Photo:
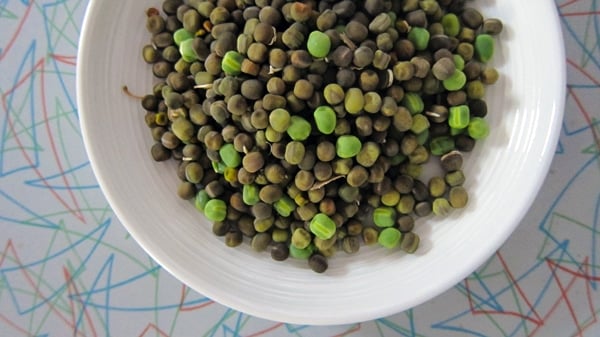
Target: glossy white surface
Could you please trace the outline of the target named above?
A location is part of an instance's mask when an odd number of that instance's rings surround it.
[[[424,242],[416,255],[369,248],[352,257],[341,254],[330,260],[330,269],[323,275],[315,274],[305,267],[305,261],[280,263],[272,261],[267,253],[255,254],[245,245],[237,249],[226,248],[193,206],[175,197],[177,182],[174,163],[154,163],[148,155],[152,142],[137,101],[122,94],[121,87],[125,84],[134,92],[148,92],[154,82],[149,67],[140,60],[139,50],[149,39],[144,27],[145,9],[158,1],[92,0],[88,9],[81,38],[78,62],[77,94],[82,129],[86,146],[94,171],[109,202],[123,224],[144,249],[166,269],[189,286],[220,303],[255,316],[292,323],[337,324],[369,320],[407,309],[428,300],[454,285],[478,267],[505,241],[527,211],[547,172],[556,145],[564,102],[564,56],[561,34],[553,3],[548,1],[489,0],[477,2],[486,17],[497,17],[505,21],[505,30],[501,36],[493,63],[501,73],[501,80],[488,90],[487,99],[490,106],[488,118],[493,127],[490,137],[476,146],[466,163],[467,187],[472,198],[469,207],[444,219],[430,218],[419,221],[416,230]]]

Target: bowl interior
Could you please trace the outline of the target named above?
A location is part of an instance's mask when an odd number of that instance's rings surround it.
[[[493,63],[501,74],[499,82],[489,88],[486,97],[492,129],[489,138],[479,143],[467,159],[465,169],[470,200],[468,207],[445,218],[429,217],[418,221],[416,231],[422,238],[422,245],[414,255],[363,246],[357,255],[338,254],[331,259],[328,271],[322,275],[311,272],[302,261],[274,262],[267,253],[253,253],[246,244],[236,249],[227,248],[192,205],[177,198],[174,192],[178,181],[175,162],[155,163],[148,154],[152,141],[138,102],[122,93],[122,86],[126,85],[135,93],[149,93],[154,82],[149,66],[142,62],[139,49],[150,40],[144,26],[146,8],[160,5],[160,0],[143,1],[92,0],[89,5],[80,42],[77,73],[77,91],[82,131],[87,150],[96,176],[110,204],[122,223],[142,247],[162,266],[190,287],[220,303],[255,316],[292,323],[313,324],[338,324],[368,320],[392,314],[415,306],[447,290],[469,274],[494,253],[513,231],[531,204],[546,174],[556,145],[564,101],[564,55],[560,29],[553,2],[537,2],[483,0],[474,4],[488,17],[498,17],[504,21],[505,29],[498,42]]]

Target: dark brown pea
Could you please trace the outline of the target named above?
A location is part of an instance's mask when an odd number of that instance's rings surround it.
[[[363,185],[368,181],[369,173],[363,166],[357,165],[353,167],[352,168],[346,177],[346,180],[349,186],[355,187],[359,187]]]
[[[326,10],[321,12],[317,18],[316,21],[316,25],[319,30],[323,32],[327,31],[329,29],[334,27],[337,21],[337,15],[333,10],[329,9]]]
[[[312,172],[310,171],[305,170],[301,170],[296,173],[294,182],[297,188],[302,191],[307,191],[313,186],[315,178]]]
[[[291,52],[290,59],[290,63],[295,67],[301,69],[305,69],[309,68],[313,61],[312,56],[305,50],[295,50]]]
[[[286,260],[289,256],[289,250],[288,246],[284,243],[283,242],[279,242],[274,244],[271,249],[271,256],[273,260],[278,261],[282,261]]]
[[[485,117],[487,114],[487,104],[484,100],[480,99],[471,99],[473,100],[469,100],[468,104],[470,112],[473,117]]]
[[[399,175],[394,181],[394,187],[399,193],[406,194],[411,192],[413,188],[415,181],[411,176],[402,174],[404,175]]]
[[[315,151],[313,146],[309,145],[306,150],[303,158],[299,164],[298,163],[298,167],[302,170],[312,170],[316,161],[316,156]]]
[[[368,28],[363,24],[357,21],[351,21],[346,24],[345,31],[346,36],[355,43],[359,43],[363,41],[367,38],[368,34]]]
[[[467,101],[467,94],[466,92],[462,90],[458,90],[458,91],[449,92],[446,98],[446,100],[449,106],[453,106],[462,105]]]
[[[462,20],[462,21],[466,26],[470,28],[475,29],[479,28],[482,24],[483,22],[483,18],[481,14],[475,9],[473,8],[465,8],[462,12],[460,16]]]
[[[354,84],[356,81],[356,75],[354,71],[350,69],[346,68],[342,68],[337,71],[336,76],[336,82],[341,86],[344,88],[351,88]]]
[[[328,163],[319,161],[314,165],[313,169],[313,173],[316,180],[320,181],[324,181],[331,178],[332,177],[333,171],[330,164]]]
[[[323,162],[328,162],[334,159],[336,155],[335,145],[332,143],[328,141],[322,141],[324,142],[319,142],[316,148],[316,153],[317,159]]]
[[[261,98],[264,94],[264,84],[260,81],[256,79],[249,79],[242,82],[240,89],[241,95],[249,99],[253,100],[257,100]]]
[[[242,167],[238,170],[237,179],[240,184],[247,185],[253,183],[256,177],[256,173],[251,173]]]
[[[396,54],[399,61],[402,61],[409,60],[414,56],[415,52],[415,48],[413,44],[410,40],[406,39],[400,39],[395,43],[394,48],[394,50]]]
[[[502,21],[494,18],[484,19],[482,29],[483,33],[493,35],[497,35],[501,33],[503,29],[503,26]]]
[[[212,227],[212,231],[216,236],[220,237],[224,236],[229,232],[230,226],[228,222],[221,222],[217,221],[213,223]]]
[[[455,145],[457,149],[458,150],[464,152],[469,152],[473,150],[475,144],[475,140],[466,135],[462,134],[461,135],[457,135],[455,138]]]
[[[358,236],[346,236],[342,241],[342,249],[348,254],[353,254],[359,251],[360,246],[360,242]]]
[[[324,256],[320,254],[314,254],[309,258],[308,262],[309,266],[313,271],[317,273],[321,273],[325,272],[328,268],[327,258]]]
[[[427,185],[420,180],[416,179],[417,180],[414,180],[413,186],[411,190],[411,192],[413,196],[416,201],[423,201],[428,199],[429,195],[429,190]]]
[[[427,27],[428,23],[427,16],[425,12],[421,9],[419,9],[410,12],[406,14],[405,19],[410,25],[410,26],[417,27]]]
[[[265,45],[270,45],[274,42],[274,38],[276,33],[276,31],[273,26],[265,22],[261,22],[257,24],[253,33],[254,40],[261,43]]]

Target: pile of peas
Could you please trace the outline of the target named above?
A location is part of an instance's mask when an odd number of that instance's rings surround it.
[[[495,38],[503,29],[500,19],[486,19],[462,0],[313,0],[298,2],[282,0],[164,0],[162,9],[148,8],[146,27],[152,38],[141,50],[157,81],[152,91],[140,100],[154,141],[150,154],[155,161],[177,160],[180,183],[176,192],[182,199],[191,200],[211,223],[214,234],[224,237],[225,245],[235,247],[246,239],[255,251],[269,251],[273,259],[281,262],[289,257],[307,260],[311,269],[320,273],[328,268],[327,259],[337,251],[355,254],[363,243],[414,253],[421,239],[413,232],[416,217],[443,215],[467,205],[469,195],[464,187],[463,155],[489,134],[485,88],[498,80],[498,71],[487,63],[493,58]],[[425,164],[438,163],[444,173],[424,180],[421,173]]]

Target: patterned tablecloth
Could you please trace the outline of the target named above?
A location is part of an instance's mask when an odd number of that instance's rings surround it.
[[[600,0],[558,0],[567,53],[568,83],[566,110],[558,147],[550,172],[533,206],[518,229],[500,250],[473,274],[442,295],[416,308],[386,318],[343,326],[316,327],[291,325],[259,319],[228,309],[187,288],[150,259],[128,234],[110,209],[96,182],[83,146],[75,96],[75,73],[77,46],[87,0],[0,0],[0,336],[365,336],[600,336],[600,158],[600,46]]]

